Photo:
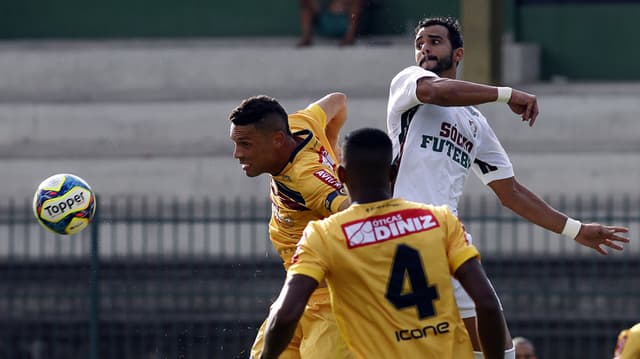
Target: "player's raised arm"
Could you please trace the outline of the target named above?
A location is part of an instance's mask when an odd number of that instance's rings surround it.
[[[455,276],[473,300],[476,308],[478,332],[482,350],[485,359],[503,359],[505,355],[504,348],[505,348],[506,324],[498,299],[480,263],[475,257],[464,262],[455,272]]]
[[[325,129],[325,133],[330,144],[335,154],[339,157],[340,150],[338,144],[339,134],[347,118],[347,96],[343,93],[335,92],[327,95],[314,103],[318,104],[323,110],[327,117],[327,123]],[[335,159],[339,162],[340,158]]]
[[[607,252],[602,245],[616,250],[623,250],[622,246],[617,243],[628,243],[629,239],[619,235],[619,233],[627,233],[629,228],[602,225],[597,223],[583,224],[552,207],[541,198],[517,181],[514,177],[492,181],[488,184],[500,200],[503,205],[529,221],[546,229],[568,236],[584,246],[591,248],[606,256]]]
[[[442,106],[463,106],[476,105],[493,102],[500,102],[507,103],[511,110],[515,113],[521,116],[523,121],[529,121],[530,127],[534,124],[539,112],[536,96],[525,92],[507,87],[498,87],[465,81],[446,78],[434,77],[422,77],[417,81],[416,94],[418,98],[421,102]]]

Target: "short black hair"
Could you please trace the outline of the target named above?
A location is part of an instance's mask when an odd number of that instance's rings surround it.
[[[382,181],[389,181],[388,173],[392,160],[392,144],[390,138],[384,131],[374,128],[361,128],[351,132],[344,138],[342,152],[343,162],[349,169],[357,172],[360,176],[365,177],[369,176],[374,177],[378,173],[384,173],[384,177],[380,177]]]
[[[252,125],[261,130],[283,130],[286,134],[291,135],[291,133],[288,122],[288,115],[282,106],[275,98],[264,95],[257,95],[246,99],[230,113],[229,118],[232,123],[239,126]]]
[[[443,26],[448,29],[448,38],[452,46],[452,49],[463,48],[463,40],[461,26],[459,22],[456,18],[449,16],[445,16],[443,17],[429,17],[421,19],[418,23],[415,29],[415,34],[417,34],[422,28],[430,26],[439,25]]]

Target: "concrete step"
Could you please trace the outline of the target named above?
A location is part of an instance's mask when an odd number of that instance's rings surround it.
[[[0,158],[80,158],[149,157],[226,156],[233,150],[229,137],[229,112],[242,101],[238,99],[215,101],[75,103],[0,103]],[[542,95],[540,99],[540,116],[534,127],[530,128],[501,104],[487,104],[480,107],[506,148],[511,153],[571,153],[640,152],[640,142],[636,136],[640,131],[640,124],[635,117],[640,111],[640,101],[630,96],[604,98],[600,96]],[[349,118],[343,132],[366,126],[385,129],[386,97],[349,97]],[[315,97],[282,98],[281,103],[291,112],[307,105]]]
[[[144,196],[183,200],[205,196],[233,199],[237,197],[266,199],[268,195],[268,176],[264,175],[254,178],[248,178],[243,174],[237,161],[228,156],[171,158],[167,157],[110,158],[94,159],[83,158],[1,159],[0,172],[3,182],[0,192],[0,200],[5,201],[9,198],[20,200],[30,200],[38,184],[47,177],[55,173],[68,172],[82,176],[102,196]],[[511,156],[518,180],[540,195],[569,195],[598,193],[603,195],[610,194],[638,194],[637,185],[640,181],[640,153],[535,154],[517,153]],[[468,182],[466,194],[471,195],[487,194],[489,190],[472,175]]]
[[[214,100],[239,98],[259,93],[268,93],[277,97],[315,95],[332,90],[341,90],[353,95],[386,95],[388,84],[396,72],[413,61],[413,51],[409,41],[403,42],[384,41],[343,48],[328,45],[299,49],[293,47],[294,42],[276,43],[268,39],[239,39],[230,40],[62,42],[0,43],[0,101],[123,101],[192,99]]]

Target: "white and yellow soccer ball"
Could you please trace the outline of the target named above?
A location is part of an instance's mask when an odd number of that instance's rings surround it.
[[[79,177],[71,174],[56,174],[42,181],[37,190],[34,197],[33,206],[34,215],[40,224],[46,229],[58,234],[67,235],[78,233],[87,227],[95,215],[96,205],[96,201],[94,193],[88,183]]]

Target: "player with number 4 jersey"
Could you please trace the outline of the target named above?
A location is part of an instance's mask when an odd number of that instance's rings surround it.
[[[467,243],[460,223],[448,208],[423,205],[401,199],[390,199],[364,204],[354,204],[346,210],[324,220],[310,223],[305,232],[289,275],[304,274],[321,282],[326,278],[330,289],[336,320],[345,340],[355,355],[361,358],[471,358],[472,346],[456,306],[450,278],[463,263],[479,256],[477,250]]]
[[[486,359],[502,358],[505,343],[504,320],[498,300],[480,264],[478,251],[467,241],[460,222],[447,207],[422,204],[391,197],[392,149],[391,140],[384,132],[376,129],[360,129],[348,135],[344,142],[342,162],[338,168],[338,176],[347,187],[352,204],[346,210],[308,224],[299,243],[281,293],[272,307],[268,321],[262,359],[277,358],[286,346],[312,292],[324,280],[328,284],[334,316],[343,339],[356,358],[415,358],[470,359],[474,357],[472,344],[455,302],[451,276],[457,277],[477,306],[478,326],[488,333],[480,339]]]

